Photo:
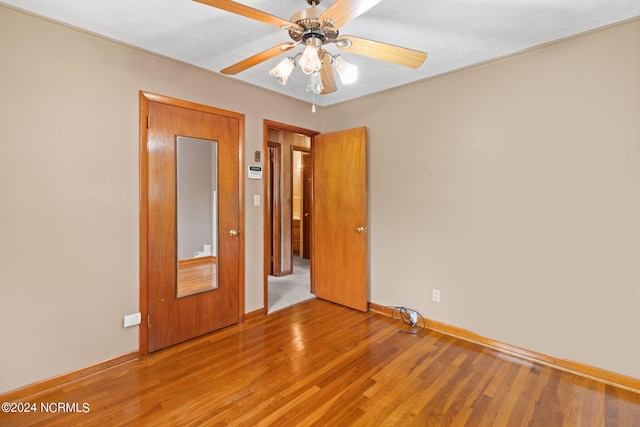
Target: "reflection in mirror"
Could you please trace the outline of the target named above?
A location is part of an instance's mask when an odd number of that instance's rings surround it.
[[[178,136],[176,140],[177,232],[177,298],[217,288],[217,264],[216,260],[217,248],[217,141]]]

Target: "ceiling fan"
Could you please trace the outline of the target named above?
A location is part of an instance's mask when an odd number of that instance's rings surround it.
[[[270,72],[284,85],[295,66],[295,60],[299,57],[298,64],[304,73],[309,75],[309,83],[306,89],[316,94],[328,94],[337,90],[334,72],[334,67],[344,85],[354,81],[357,74],[357,68],[338,55],[334,55],[324,49],[325,44],[333,44],[344,51],[417,69],[427,59],[427,53],[358,37],[338,34],[340,28],[380,2],[382,0],[337,0],[326,10],[317,7],[322,0],[306,0],[310,7],[300,10],[287,20],[230,0],[193,0],[201,3],[234,13],[287,30],[293,42],[285,42],[245,59],[222,70],[221,73],[231,75],[236,74],[301,45],[305,46],[304,51],[292,57],[286,58]]]

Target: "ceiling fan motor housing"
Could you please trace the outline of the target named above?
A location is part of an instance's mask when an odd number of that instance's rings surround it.
[[[304,41],[312,37],[321,40],[323,44],[334,42],[338,36],[339,32],[334,21],[330,19],[325,19],[323,23],[320,23],[319,19],[325,10],[314,7],[301,10],[293,15],[289,20],[303,27],[303,31],[290,30],[289,34],[292,39],[297,42]]]

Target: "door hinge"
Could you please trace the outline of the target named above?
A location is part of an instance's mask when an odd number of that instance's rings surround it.
[[[150,116],[147,116],[147,129],[151,128],[150,127]]]
[[[147,327],[150,328],[152,327],[150,317],[150,313],[148,313],[147,316]]]

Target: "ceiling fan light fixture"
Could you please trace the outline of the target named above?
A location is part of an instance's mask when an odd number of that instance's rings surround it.
[[[268,74],[275,76],[281,85],[286,85],[288,79],[292,72],[295,67],[295,63],[293,59],[288,57],[283,60],[274,68]]]
[[[286,85],[289,77],[298,63],[302,71],[310,77],[306,89],[312,92],[315,100],[315,95],[326,95],[334,93],[337,89],[335,74],[338,73],[343,85],[353,83],[358,77],[357,67],[325,50],[323,46],[333,44],[336,48],[377,60],[385,61],[412,68],[419,68],[427,58],[427,53],[403,47],[354,36],[340,35],[341,28],[379,3],[382,0],[330,0],[331,4],[326,9],[317,7],[323,0],[306,0],[309,7],[297,11],[287,20],[240,3],[241,0],[194,0],[209,6],[287,30],[292,41],[276,45],[221,70],[222,74],[233,75],[262,63],[299,46],[303,47],[297,54],[284,60],[268,73],[276,77],[280,84]]]
[[[320,70],[322,63],[319,56],[318,49],[322,43],[318,38],[314,37],[310,37],[306,42],[306,46],[299,61],[299,64],[302,70],[306,74],[311,74]]]
[[[356,81],[358,76],[358,68],[354,65],[345,60],[339,55],[333,58],[333,65],[336,70],[337,71],[342,83],[346,85],[352,83]]]

